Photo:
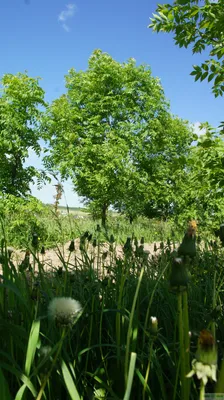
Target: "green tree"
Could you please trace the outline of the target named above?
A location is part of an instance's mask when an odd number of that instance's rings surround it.
[[[185,196],[184,192],[180,189],[185,177],[187,164],[192,142],[196,137],[192,128],[187,121],[181,119],[168,114],[163,116],[157,128],[157,135],[158,139],[153,143],[150,139],[150,135],[143,145],[145,152],[140,152],[138,157],[141,170],[148,174],[148,198],[144,205],[144,214],[149,217],[158,217],[165,219],[175,214],[180,212],[179,205],[182,200]]]
[[[139,214],[152,218],[161,218],[165,220],[173,215],[180,212],[180,203],[185,196],[183,191],[180,189],[184,180],[185,180],[187,161],[190,153],[192,141],[196,138],[190,125],[185,121],[166,113],[157,120],[156,126],[152,130],[152,123],[147,134],[138,145],[138,149],[135,148],[133,160],[136,169],[134,174],[130,169],[123,179],[123,184],[125,188],[124,192],[115,205],[118,211],[125,213],[129,218],[131,223]],[[153,140],[151,138],[155,135]]]
[[[156,12],[151,20],[150,28],[157,32],[173,32],[175,43],[180,47],[188,47],[192,45],[193,53],[200,53],[205,50],[209,52],[209,58],[204,61],[201,65],[194,65],[191,75],[195,76],[195,80],[203,80],[207,78],[208,82],[213,81],[212,91],[216,97],[223,94],[224,88],[224,0],[219,0],[215,1],[209,0],[203,0],[199,2],[199,0],[177,0],[172,4],[168,4],[158,5]]]
[[[206,129],[206,133],[200,136],[196,146],[192,146],[191,152],[188,159],[187,171],[187,178],[182,187],[185,192],[186,201],[185,202],[184,213],[189,218],[194,218],[199,220],[201,224],[210,228],[218,227],[223,222],[224,214],[224,144],[223,140],[220,136],[219,131],[215,132],[207,123],[201,126]],[[179,214],[183,217],[183,212]]]
[[[123,214],[127,216],[131,224],[137,217],[144,214],[144,207],[148,200],[150,189],[149,177],[147,173],[139,168],[140,167],[133,169],[130,165],[130,169],[126,171],[123,177],[122,185],[123,189],[117,196],[117,198],[113,206],[118,212]]]
[[[40,180],[45,174],[36,170],[33,166],[25,167],[24,163],[29,154],[29,150],[33,150],[36,154],[40,154],[39,133],[38,126],[42,113],[40,107],[45,107],[44,96],[44,91],[39,85],[38,79],[28,77],[28,75],[19,73],[18,75],[7,74],[1,79],[0,100],[0,191],[18,196],[25,195],[29,192],[29,185],[35,176]]]
[[[113,60],[111,56],[99,50],[95,50],[89,60],[88,70],[78,72],[72,69],[66,77],[67,94],[54,101],[50,106],[43,125],[46,137],[49,141],[49,154],[46,158],[46,164],[50,169],[58,168],[63,177],[71,176],[75,189],[80,196],[100,207],[102,215],[102,222],[105,226],[107,208],[125,198],[131,178],[133,183],[137,185],[135,189],[141,195],[137,177],[141,175],[141,168],[140,158],[145,151],[154,148],[156,143],[160,142],[167,146],[169,141],[166,132],[165,126],[160,129],[162,123],[169,115],[169,108],[158,78],[153,78],[148,66],[136,66],[135,60],[131,59],[122,64]],[[143,178],[141,184],[149,182]],[[153,164],[153,155],[150,160]]]

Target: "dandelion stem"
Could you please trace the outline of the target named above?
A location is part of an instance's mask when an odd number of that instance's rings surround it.
[[[203,381],[201,378],[200,389],[200,395],[199,400],[204,400],[205,398],[205,386]]]
[[[123,293],[125,282],[127,277],[127,273],[123,273],[123,270],[122,273],[120,287],[118,300],[118,304],[117,309],[118,307],[118,311],[116,314],[116,334],[117,352],[117,364],[118,368],[120,368],[121,356],[121,347],[120,349],[121,343],[121,315],[120,311],[122,307],[122,303]]]
[[[189,328],[189,324],[188,305],[188,296],[187,291],[184,291],[182,296],[183,304],[183,320],[184,340],[185,362],[185,376],[190,370],[190,347]],[[185,392],[186,399],[189,399],[190,393],[190,388],[191,380],[186,380],[185,378],[185,388],[186,394]]]
[[[213,311],[216,307],[216,279],[217,271],[215,271],[214,275],[213,292],[213,301],[212,303]],[[214,340],[216,337],[216,325],[215,321],[212,321],[211,326],[211,330]]]
[[[42,383],[40,390],[36,399],[37,400],[41,400],[42,396],[44,392],[45,387],[49,379],[55,365],[60,354],[63,343],[65,336],[66,332],[66,328],[64,327],[63,329],[61,338],[59,342],[57,351],[53,360],[51,367],[49,371],[45,377]]]
[[[215,392],[218,393],[223,393],[224,391],[224,360],[223,358],[220,371],[218,376],[218,380],[216,385],[216,389]]]
[[[152,340],[150,345],[149,356],[148,364],[145,376],[145,380],[143,390],[143,394],[142,399],[145,400],[145,394],[148,380],[150,369],[151,360],[152,356],[153,344],[153,340]]]
[[[128,378],[128,374],[129,354],[131,341],[132,331],[132,327],[134,316],[135,309],[138,296],[141,283],[144,272],[144,267],[142,267],[138,281],[137,287],[135,293],[132,305],[131,313],[130,315],[128,331],[127,336],[126,350],[125,357],[125,363],[124,367],[125,375],[125,382],[127,385]]]
[[[147,330],[148,323],[150,314],[151,306],[153,301],[154,295],[159,284],[169,266],[169,263],[167,263],[164,268],[161,272],[158,278],[157,278],[153,289],[151,295],[147,310],[144,325],[143,335],[142,344],[143,342],[142,348],[144,348],[146,337],[145,333]],[[141,363],[143,367],[143,362],[141,359]]]
[[[91,344],[92,335],[93,325],[94,312],[95,304],[95,296],[92,296],[91,313],[90,324],[89,331],[88,344],[88,348],[90,348]],[[87,352],[86,362],[85,367],[85,372],[87,372],[89,357],[89,352]]]
[[[178,294],[178,313],[179,331],[179,335],[180,355],[181,363],[180,368],[181,388],[181,400],[183,400],[187,399],[186,394],[185,385],[186,387],[185,368],[185,355],[184,342],[183,323],[182,301],[182,294],[180,291]]]
[[[124,400],[129,400],[131,395],[131,391],[133,383],[134,374],[135,370],[135,366],[137,355],[136,353],[132,352],[131,354],[129,368],[127,380],[127,384],[126,391],[124,396]]]

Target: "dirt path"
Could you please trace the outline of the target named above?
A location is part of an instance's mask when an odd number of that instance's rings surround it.
[[[91,242],[89,244],[86,240],[86,252],[80,252],[80,240],[79,238],[74,241],[75,249],[74,251],[70,252],[69,248],[70,242],[68,242],[63,246],[59,246],[55,248],[51,249],[46,249],[45,255],[38,254],[37,256],[43,265],[45,270],[51,270],[62,266],[65,261],[69,266],[80,265],[84,263],[88,263],[88,260],[94,259],[94,265],[98,261],[102,266],[102,264],[106,266],[111,264],[112,259],[116,253],[116,258],[123,258],[124,253],[123,250],[123,246],[119,245],[114,246],[114,251],[113,253],[109,251],[109,243],[103,243],[98,246],[94,247]],[[150,255],[157,254],[160,252],[160,242],[152,243],[151,244],[147,243],[144,244],[144,251],[146,256],[150,257]],[[11,258],[13,262],[16,266],[20,265],[25,256],[25,251],[19,250],[14,250]],[[33,262],[33,257],[31,254],[30,259],[31,265]],[[157,250],[155,253],[154,249],[156,243]]]

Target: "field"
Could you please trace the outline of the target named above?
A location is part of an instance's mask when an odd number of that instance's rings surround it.
[[[223,391],[223,369],[221,362],[224,339],[223,309],[224,253],[220,243],[188,231],[188,243],[178,247],[185,230],[175,229],[175,224],[140,218],[132,225],[120,215],[110,215],[107,230],[101,228],[99,221],[93,221],[90,215],[73,210],[67,215],[53,213],[52,209],[48,208],[41,212],[36,221],[36,227],[40,229],[37,236],[33,230],[25,236],[24,221],[17,222],[17,238],[14,227],[5,224],[16,215],[2,219],[2,270],[0,292],[1,317],[0,398],[5,400],[16,399],[45,399],[49,400],[66,399],[166,399],[196,399],[203,394],[205,388],[196,377],[186,378],[198,348],[198,336],[205,343],[208,368],[216,363],[216,350],[210,337],[218,343],[218,369],[222,368],[217,385],[211,378],[206,386],[206,392]],[[10,256],[6,248],[14,244],[14,253]],[[14,243],[7,242],[14,234]]]

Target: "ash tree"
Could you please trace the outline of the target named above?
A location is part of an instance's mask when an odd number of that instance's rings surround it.
[[[44,96],[44,91],[39,85],[38,79],[29,77],[26,73],[20,73],[16,75],[6,74],[1,78],[0,97],[0,190],[1,192],[17,196],[26,196],[30,191],[29,186],[35,176],[39,181],[46,175],[32,166],[26,167],[24,164],[31,150],[39,155],[41,150],[39,142],[39,124],[42,114],[41,108],[45,107]]]
[[[192,217],[200,221],[201,226],[208,228],[217,228],[223,222],[224,214],[224,142],[219,130],[214,132],[212,127],[207,123],[201,125],[205,129],[205,133],[199,137],[195,146],[192,146],[188,159],[186,171],[187,175],[186,180],[182,180],[180,184],[185,193],[185,201],[182,200],[183,206],[179,214],[179,218],[182,219]]]
[[[183,182],[186,181],[187,175],[186,170],[193,140],[197,138],[190,124],[186,121],[165,112],[156,122],[154,129],[151,128],[148,135],[144,139],[139,150],[137,155],[139,170],[144,172],[148,177],[148,183],[147,198],[143,205],[143,214],[150,218],[154,217],[161,218],[165,220],[180,212],[179,206],[185,197],[185,193],[181,189]],[[156,140],[152,141],[151,136],[156,133]]]
[[[152,77],[150,67],[143,65],[137,66],[135,60],[130,59],[125,63],[116,62],[110,55],[96,49],[90,57],[87,71],[78,71],[71,69],[66,77],[66,83],[67,93],[56,100],[49,107],[44,119],[42,127],[46,138],[49,143],[49,153],[44,160],[48,169],[58,170],[63,178],[71,177],[76,191],[87,203],[92,202],[101,210],[102,224],[105,225],[108,207],[112,205],[126,212],[131,219],[141,212],[144,203],[149,198],[156,195],[159,189],[155,190],[157,181],[151,179],[151,172],[146,161],[158,171],[161,165],[158,159],[160,152],[169,146],[171,130],[166,131],[166,124],[172,120],[162,87],[158,78]],[[179,131],[173,130],[172,136],[178,141]],[[163,173],[168,173],[165,167]]]
[[[201,53],[204,51],[209,51],[209,57],[200,65],[194,65],[191,73],[195,78],[196,82],[199,78],[202,82],[205,78],[213,83],[212,89],[215,96],[223,95],[224,87],[224,0],[176,0],[171,4],[158,4],[156,12],[151,20],[150,28],[157,32],[172,32],[174,35],[175,45],[186,48],[192,46],[193,53]]]
[[[192,47],[193,53],[204,53],[209,54],[201,65],[194,65],[191,75],[195,77],[195,81],[199,80],[202,81],[206,79],[212,83],[212,90],[215,97],[223,95],[224,87],[224,0],[177,0],[170,4],[158,5],[156,12],[151,20],[150,28],[157,32],[172,32],[174,35],[175,44],[184,48]],[[186,179],[180,183],[186,194],[187,202],[182,199],[181,204],[184,205],[185,213],[201,220],[202,223],[213,223],[218,224],[223,221],[224,214],[223,191],[224,184],[223,179],[223,144],[224,122],[222,121],[219,128],[214,130],[207,123],[200,125],[206,129],[206,134],[200,136],[197,146],[193,146],[190,156],[188,160]]]

